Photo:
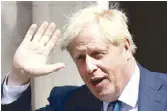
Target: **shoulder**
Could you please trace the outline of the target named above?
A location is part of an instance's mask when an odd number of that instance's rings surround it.
[[[57,86],[53,88],[48,99],[49,102],[52,107],[54,107],[54,109],[57,109],[57,106],[61,107],[60,106],[64,107],[65,102],[69,100],[72,96],[73,95],[77,92],[81,90],[82,89],[84,89],[82,88],[86,86],[84,85],[82,86]]]
[[[152,84],[154,88],[156,84],[160,85],[161,84],[165,85],[167,88],[167,74],[166,73],[154,72],[151,71],[145,68],[144,68],[140,65],[138,65],[140,70],[141,83],[142,82],[143,82],[148,85],[151,84]]]
[[[167,80],[167,73],[155,72],[149,70],[143,67],[139,64],[138,63],[139,70],[140,68],[140,72],[142,75],[143,73],[145,77],[149,77],[153,78],[151,77],[156,78],[157,77],[163,80],[163,79],[166,80]]]
[[[80,88],[80,86],[57,86],[53,88],[50,94],[51,97],[56,95],[58,96],[62,95],[60,96],[65,95],[74,91]]]
[[[65,98],[69,96],[73,93],[81,88],[81,86],[58,86],[54,87],[51,91],[50,95],[48,99],[50,100],[48,101],[52,101],[54,98],[54,100],[58,98],[60,99],[58,100]]]
[[[148,71],[147,71],[149,78],[154,78],[155,81],[161,81],[161,83],[165,83],[167,86],[167,73],[156,72]]]
[[[159,79],[159,81],[161,81],[167,88],[167,74],[165,73],[156,72],[152,72],[153,75],[155,75],[155,79]]]

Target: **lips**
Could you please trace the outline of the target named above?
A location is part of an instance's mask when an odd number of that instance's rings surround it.
[[[96,85],[97,85],[103,81],[103,80],[107,78],[105,77],[95,77],[90,79],[91,84],[95,86]]]

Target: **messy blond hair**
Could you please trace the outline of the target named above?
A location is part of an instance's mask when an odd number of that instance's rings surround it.
[[[82,30],[86,25],[91,25],[89,24],[95,23],[99,25],[101,33],[101,36],[105,38],[105,39],[109,41],[114,45],[119,45],[123,43],[124,43],[125,39],[128,39],[130,43],[131,52],[134,54],[136,49],[136,47],[133,41],[132,36],[129,31],[128,28],[128,24],[127,26],[128,20],[125,14],[125,13],[117,8],[115,9],[113,8],[109,10],[103,8],[98,6],[99,5],[95,5],[83,9],[73,14],[71,18],[69,19],[67,24],[66,24],[64,29],[65,29],[64,33],[62,37],[62,43],[61,48],[62,50],[67,49],[65,50],[70,51],[70,45],[72,41]]]

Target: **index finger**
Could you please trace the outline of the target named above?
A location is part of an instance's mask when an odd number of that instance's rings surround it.
[[[37,25],[36,24],[32,24],[26,34],[24,39],[31,41],[32,38],[35,31],[37,27]]]

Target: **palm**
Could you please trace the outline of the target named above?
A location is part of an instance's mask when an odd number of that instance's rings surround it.
[[[63,67],[63,64],[61,63],[57,63],[53,65],[49,65],[45,64],[47,63],[48,56],[51,50],[54,46],[56,42],[58,34],[58,32],[53,33],[54,29],[55,29],[53,24],[49,26],[44,34],[44,32],[47,26],[43,23],[39,29],[36,35],[39,35],[34,37],[32,40],[32,35],[34,31],[37,28],[32,29],[30,28],[25,38],[17,50],[14,56],[13,63],[13,67],[17,70],[22,70],[26,72],[31,76],[38,76],[45,75],[49,73],[59,69]],[[53,35],[51,38],[52,33]],[[39,36],[40,35],[42,36]]]
[[[33,73],[41,73],[37,70],[42,69],[43,66],[46,65],[46,61],[47,61],[48,54],[45,53],[47,52],[42,51],[42,48],[45,48],[41,46],[41,47],[34,43],[29,42],[25,44],[21,44],[17,51],[16,52],[14,58],[14,63],[13,65],[17,68],[21,68],[25,69],[25,71]]]

